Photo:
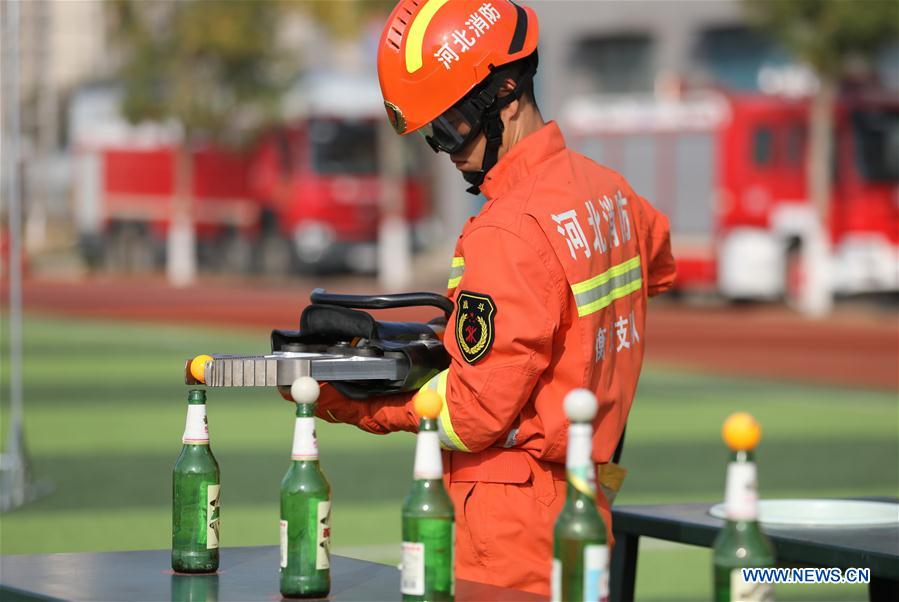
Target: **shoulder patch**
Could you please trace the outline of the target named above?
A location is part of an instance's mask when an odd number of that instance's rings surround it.
[[[460,351],[466,362],[474,364],[485,356],[491,350],[494,340],[494,318],[497,308],[490,295],[465,291],[461,291],[456,300],[457,304],[457,311],[455,329],[456,340]]]

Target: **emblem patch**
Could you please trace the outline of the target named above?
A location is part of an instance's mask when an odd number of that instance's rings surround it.
[[[407,125],[406,120],[401,109],[396,105],[388,101],[384,101],[385,108],[387,112],[388,118],[393,128],[397,134],[402,134],[405,132]]]
[[[470,364],[474,364],[485,356],[490,350],[494,341],[494,318],[496,311],[496,307],[490,295],[462,291],[457,298],[457,313],[455,329],[456,340],[460,351],[464,359]]]

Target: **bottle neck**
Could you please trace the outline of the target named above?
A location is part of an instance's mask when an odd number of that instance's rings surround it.
[[[592,460],[592,426],[588,423],[571,423],[569,430],[569,436],[566,463],[566,469],[569,499],[577,492],[594,499],[596,495],[595,470]]]
[[[741,451],[735,453],[727,468],[725,495],[725,506],[728,519],[734,521],[757,521],[757,471],[752,452]]]
[[[442,461],[436,422],[434,419],[423,418],[420,422],[419,432],[417,436],[414,469],[414,480],[425,480],[442,479],[443,474]]]
[[[315,403],[297,403],[295,427],[291,459],[294,461],[317,461],[319,458],[315,428],[315,420],[314,415]]]
[[[209,434],[207,420],[206,407],[205,403],[196,403],[192,401],[188,406],[185,428],[182,439],[184,444],[201,445],[205,445],[209,443]]]

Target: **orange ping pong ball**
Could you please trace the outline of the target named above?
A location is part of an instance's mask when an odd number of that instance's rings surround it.
[[[731,415],[725,420],[722,430],[722,435],[725,442],[732,451],[748,451],[753,449],[759,442],[761,435],[761,428],[759,424],[752,415],[745,412],[738,412]]]
[[[422,418],[434,419],[439,416],[443,403],[442,397],[436,392],[429,390],[423,390],[416,394],[413,401],[415,412]]]
[[[202,354],[195,357],[190,364],[190,372],[194,379],[200,383],[205,383],[205,369],[206,363],[213,360],[213,356]]]

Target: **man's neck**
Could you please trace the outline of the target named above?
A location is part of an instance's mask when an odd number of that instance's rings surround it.
[[[517,120],[515,120],[516,126],[510,133],[509,148],[510,148],[532,133],[537,131],[546,124],[539,110],[533,106],[528,106],[522,110]]]

